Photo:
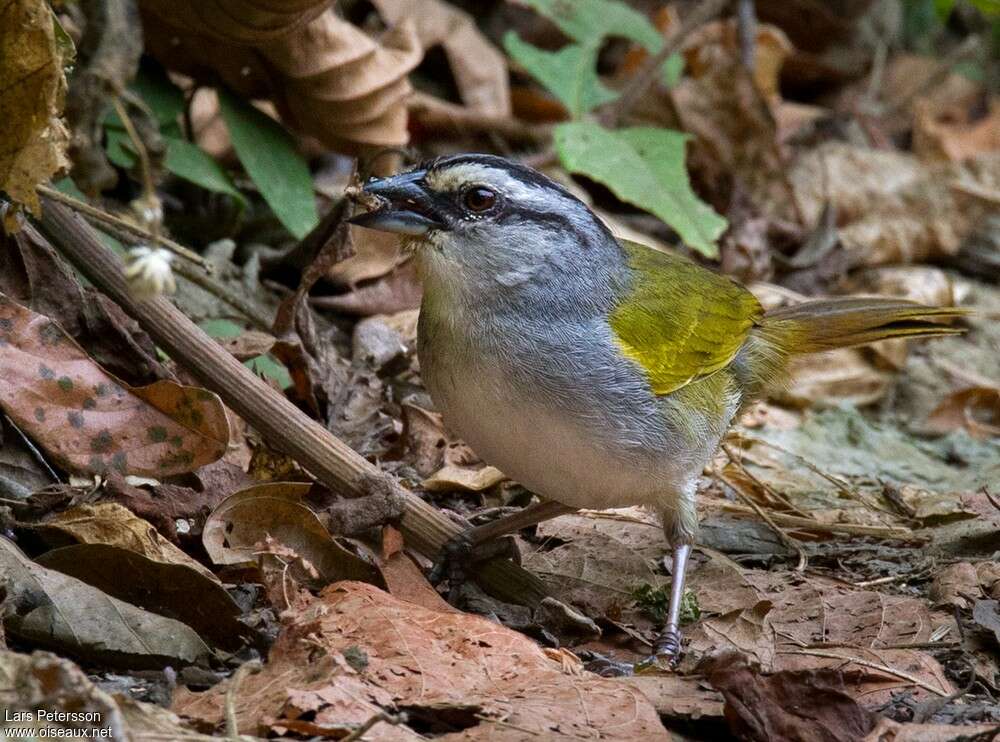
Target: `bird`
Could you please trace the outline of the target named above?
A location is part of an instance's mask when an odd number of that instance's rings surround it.
[[[653,659],[673,664],[681,654],[680,611],[688,558],[698,539],[697,486],[701,474],[739,413],[786,377],[792,357],[892,338],[950,334],[961,331],[947,323],[965,312],[956,307],[931,307],[900,299],[846,297],[814,300],[766,311],[746,287],[683,256],[617,238],[585,203],[548,176],[517,162],[490,154],[467,153],[439,157],[396,175],[368,180],[354,197],[365,210],[349,220],[356,225],[401,234],[405,248],[414,252],[424,287],[416,341],[421,377],[446,424],[486,461],[544,499],[523,511],[469,531],[465,546],[574,510],[643,506],[657,511],[673,553],[670,598],[664,629],[653,644]]]

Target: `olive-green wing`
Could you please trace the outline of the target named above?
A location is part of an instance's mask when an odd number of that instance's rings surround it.
[[[610,324],[624,354],[644,368],[648,375],[654,394],[666,395],[729,364],[763,314],[760,304],[747,289],[680,256],[668,254],[620,239],[634,277],[629,292],[611,315]]]

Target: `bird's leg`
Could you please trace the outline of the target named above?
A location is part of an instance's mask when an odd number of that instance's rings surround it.
[[[485,551],[479,548],[497,538],[561,515],[573,512],[577,509],[555,501],[541,501],[527,506],[519,511],[482,525],[469,528],[454,537],[444,544],[429,576],[431,583],[438,584],[447,576],[452,587],[464,581],[464,567],[470,562],[496,555]]]
[[[666,623],[663,630],[654,643],[654,655],[659,658],[666,658],[673,664],[679,659],[681,647],[681,636],[679,626],[687,563],[692,549],[691,543],[678,543],[673,548],[673,563],[670,599]]]
[[[654,642],[652,656],[636,668],[641,670],[651,665],[676,664],[681,654],[680,614],[683,600],[687,564],[699,530],[696,506],[696,480],[691,480],[661,512],[664,534],[673,549],[671,593],[666,621],[663,631]]]

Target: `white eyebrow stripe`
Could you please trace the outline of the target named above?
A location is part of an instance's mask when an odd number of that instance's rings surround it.
[[[466,184],[479,183],[492,186],[512,199],[530,202],[541,198],[562,197],[557,191],[526,183],[511,176],[506,170],[476,163],[464,163],[429,172],[426,178],[427,184],[435,191],[452,191]]]

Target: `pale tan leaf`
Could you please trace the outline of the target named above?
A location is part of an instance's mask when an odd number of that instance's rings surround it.
[[[53,15],[45,0],[12,0],[4,5],[0,20],[0,109],[3,113],[3,135],[0,139],[0,189],[16,201],[25,203],[33,213],[38,214],[41,209],[35,187],[47,181],[57,171],[69,165],[65,152],[69,142],[69,133],[60,118],[66,87],[62,57],[56,44]]]

